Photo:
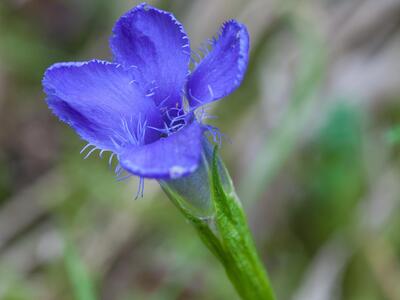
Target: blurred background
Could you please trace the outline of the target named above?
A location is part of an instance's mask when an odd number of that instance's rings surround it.
[[[205,39],[214,35],[224,19],[235,18],[246,24],[251,34],[251,59],[247,75],[240,89],[213,107],[213,111],[219,118],[213,121],[230,140],[223,143],[222,154],[232,175],[249,218],[259,252],[268,270],[279,299],[308,300],[353,299],[400,299],[400,0],[394,0],[192,0],[165,0],[148,2],[173,13],[184,25],[191,39],[193,49],[197,49]],[[155,181],[146,181],[144,198],[136,200],[137,179],[117,182],[105,159],[101,160],[93,155],[85,161],[79,151],[85,144],[71,129],[57,121],[45,104],[40,80],[45,69],[54,62],[88,60],[92,58],[111,59],[108,41],[113,24],[120,15],[139,2],[118,0],[0,0],[0,300],[50,299],[103,300],[154,299],[238,299],[218,262],[200,242],[195,232],[163,194]]]

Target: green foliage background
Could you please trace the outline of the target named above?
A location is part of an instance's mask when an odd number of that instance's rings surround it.
[[[348,0],[308,0],[300,1],[248,0],[163,0],[149,3],[173,12],[184,25],[195,49],[207,38],[215,34],[223,20],[235,18],[248,25],[251,35],[251,59],[248,72],[242,87],[229,97],[211,107],[219,118],[211,121],[231,140],[223,142],[222,153],[248,215],[258,250],[267,268],[279,299],[361,299],[400,299],[400,170],[399,166],[400,116],[400,1]],[[44,70],[53,62],[87,60],[93,58],[110,59],[108,40],[114,20],[138,1],[76,0],[2,0],[0,7],[0,299],[8,300],[177,299],[238,299],[219,264],[198,239],[194,230],[167,199],[156,182],[146,181],[145,198],[134,201],[137,185],[136,179],[117,182],[105,159],[92,156],[86,160],[78,153],[85,144],[66,126],[58,122],[46,106],[40,83]]]

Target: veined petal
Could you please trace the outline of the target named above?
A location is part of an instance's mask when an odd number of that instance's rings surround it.
[[[181,90],[183,89],[187,74],[190,57],[190,48],[189,41],[182,25],[177,21],[173,15],[167,12],[157,9],[146,4],[141,4],[130,11],[120,18],[113,29],[113,35],[110,42],[115,61],[126,66],[136,66],[147,83],[147,88],[151,94],[154,93],[154,97],[156,104],[162,108],[180,107],[182,102],[181,97]]]
[[[127,147],[121,154],[119,158],[121,166],[129,172],[142,177],[161,179],[173,179],[182,177],[195,171],[199,164],[201,156],[202,144],[201,146],[202,130],[201,125],[195,122],[185,127],[167,138],[163,138],[153,143],[140,147]]]
[[[99,148],[114,151],[118,148],[137,141],[146,142],[151,142],[158,138],[159,134],[153,130],[146,130],[144,125],[161,126],[161,115],[151,98],[145,96],[143,92],[135,81],[132,72],[119,65],[102,61],[93,60],[88,62],[74,63],[58,63],[50,67],[46,72],[42,81],[47,97],[47,103],[54,113],[63,121],[73,127],[82,138]]]
[[[186,87],[187,94],[190,106],[195,107],[214,101],[226,96],[234,91],[241,83],[248,65],[249,39],[248,31],[244,25],[239,23],[234,20],[230,20],[223,24],[219,38],[213,40],[212,45],[213,49],[204,58],[189,77]]]

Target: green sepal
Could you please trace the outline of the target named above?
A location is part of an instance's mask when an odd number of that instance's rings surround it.
[[[160,183],[162,188],[168,197],[189,222],[193,225],[200,237],[203,242],[212,253],[220,260],[224,260],[224,252],[218,239],[216,235],[211,229],[212,217],[201,217],[197,214],[192,211],[186,204],[185,206],[186,200],[182,199],[180,195],[172,190],[167,184]]]

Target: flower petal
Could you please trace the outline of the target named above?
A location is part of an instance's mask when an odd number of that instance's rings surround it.
[[[148,83],[146,87],[150,92],[154,89],[154,98],[157,105],[168,108],[181,106],[182,100],[181,94],[188,72],[188,68],[190,57],[190,48],[189,41],[182,25],[177,21],[173,15],[167,12],[157,9],[146,4],[141,4],[130,11],[120,18],[113,29],[113,35],[110,42],[115,61],[126,66],[136,66],[143,76],[144,80]]]
[[[239,23],[234,20],[231,20],[223,24],[219,38],[213,40],[212,44],[213,48],[204,58],[189,77],[186,88],[190,106],[195,107],[214,101],[226,96],[235,90],[241,83],[248,65],[249,39],[248,31],[244,25]]]
[[[155,126],[162,124],[160,113],[151,98],[145,96],[143,92],[135,81],[132,72],[119,65],[102,61],[93,60],[88,62],[74,63],[59,63],[52,66],[46,71],[42,82],[47,96],[47,103],[54,113],[63,121],[73,127],[82,138],[99,148],[115,151],[126,144],[133,143],[135,138],[145,140],[142,142],[151,142],[158,138],[159,134],[149,129],[144,136],[138,136],[144,124]]]
[[[195,171],[200,162],[202,145],[201,146],[202,130],[201,125],[194,121],[192,124],[185,127],[167,138],[163,138],[153,143],[138,147],[128,147],[119,157],[121,166],[129,172],[135,175],[149,178],[164,179],[173,179],[182,177]]]

